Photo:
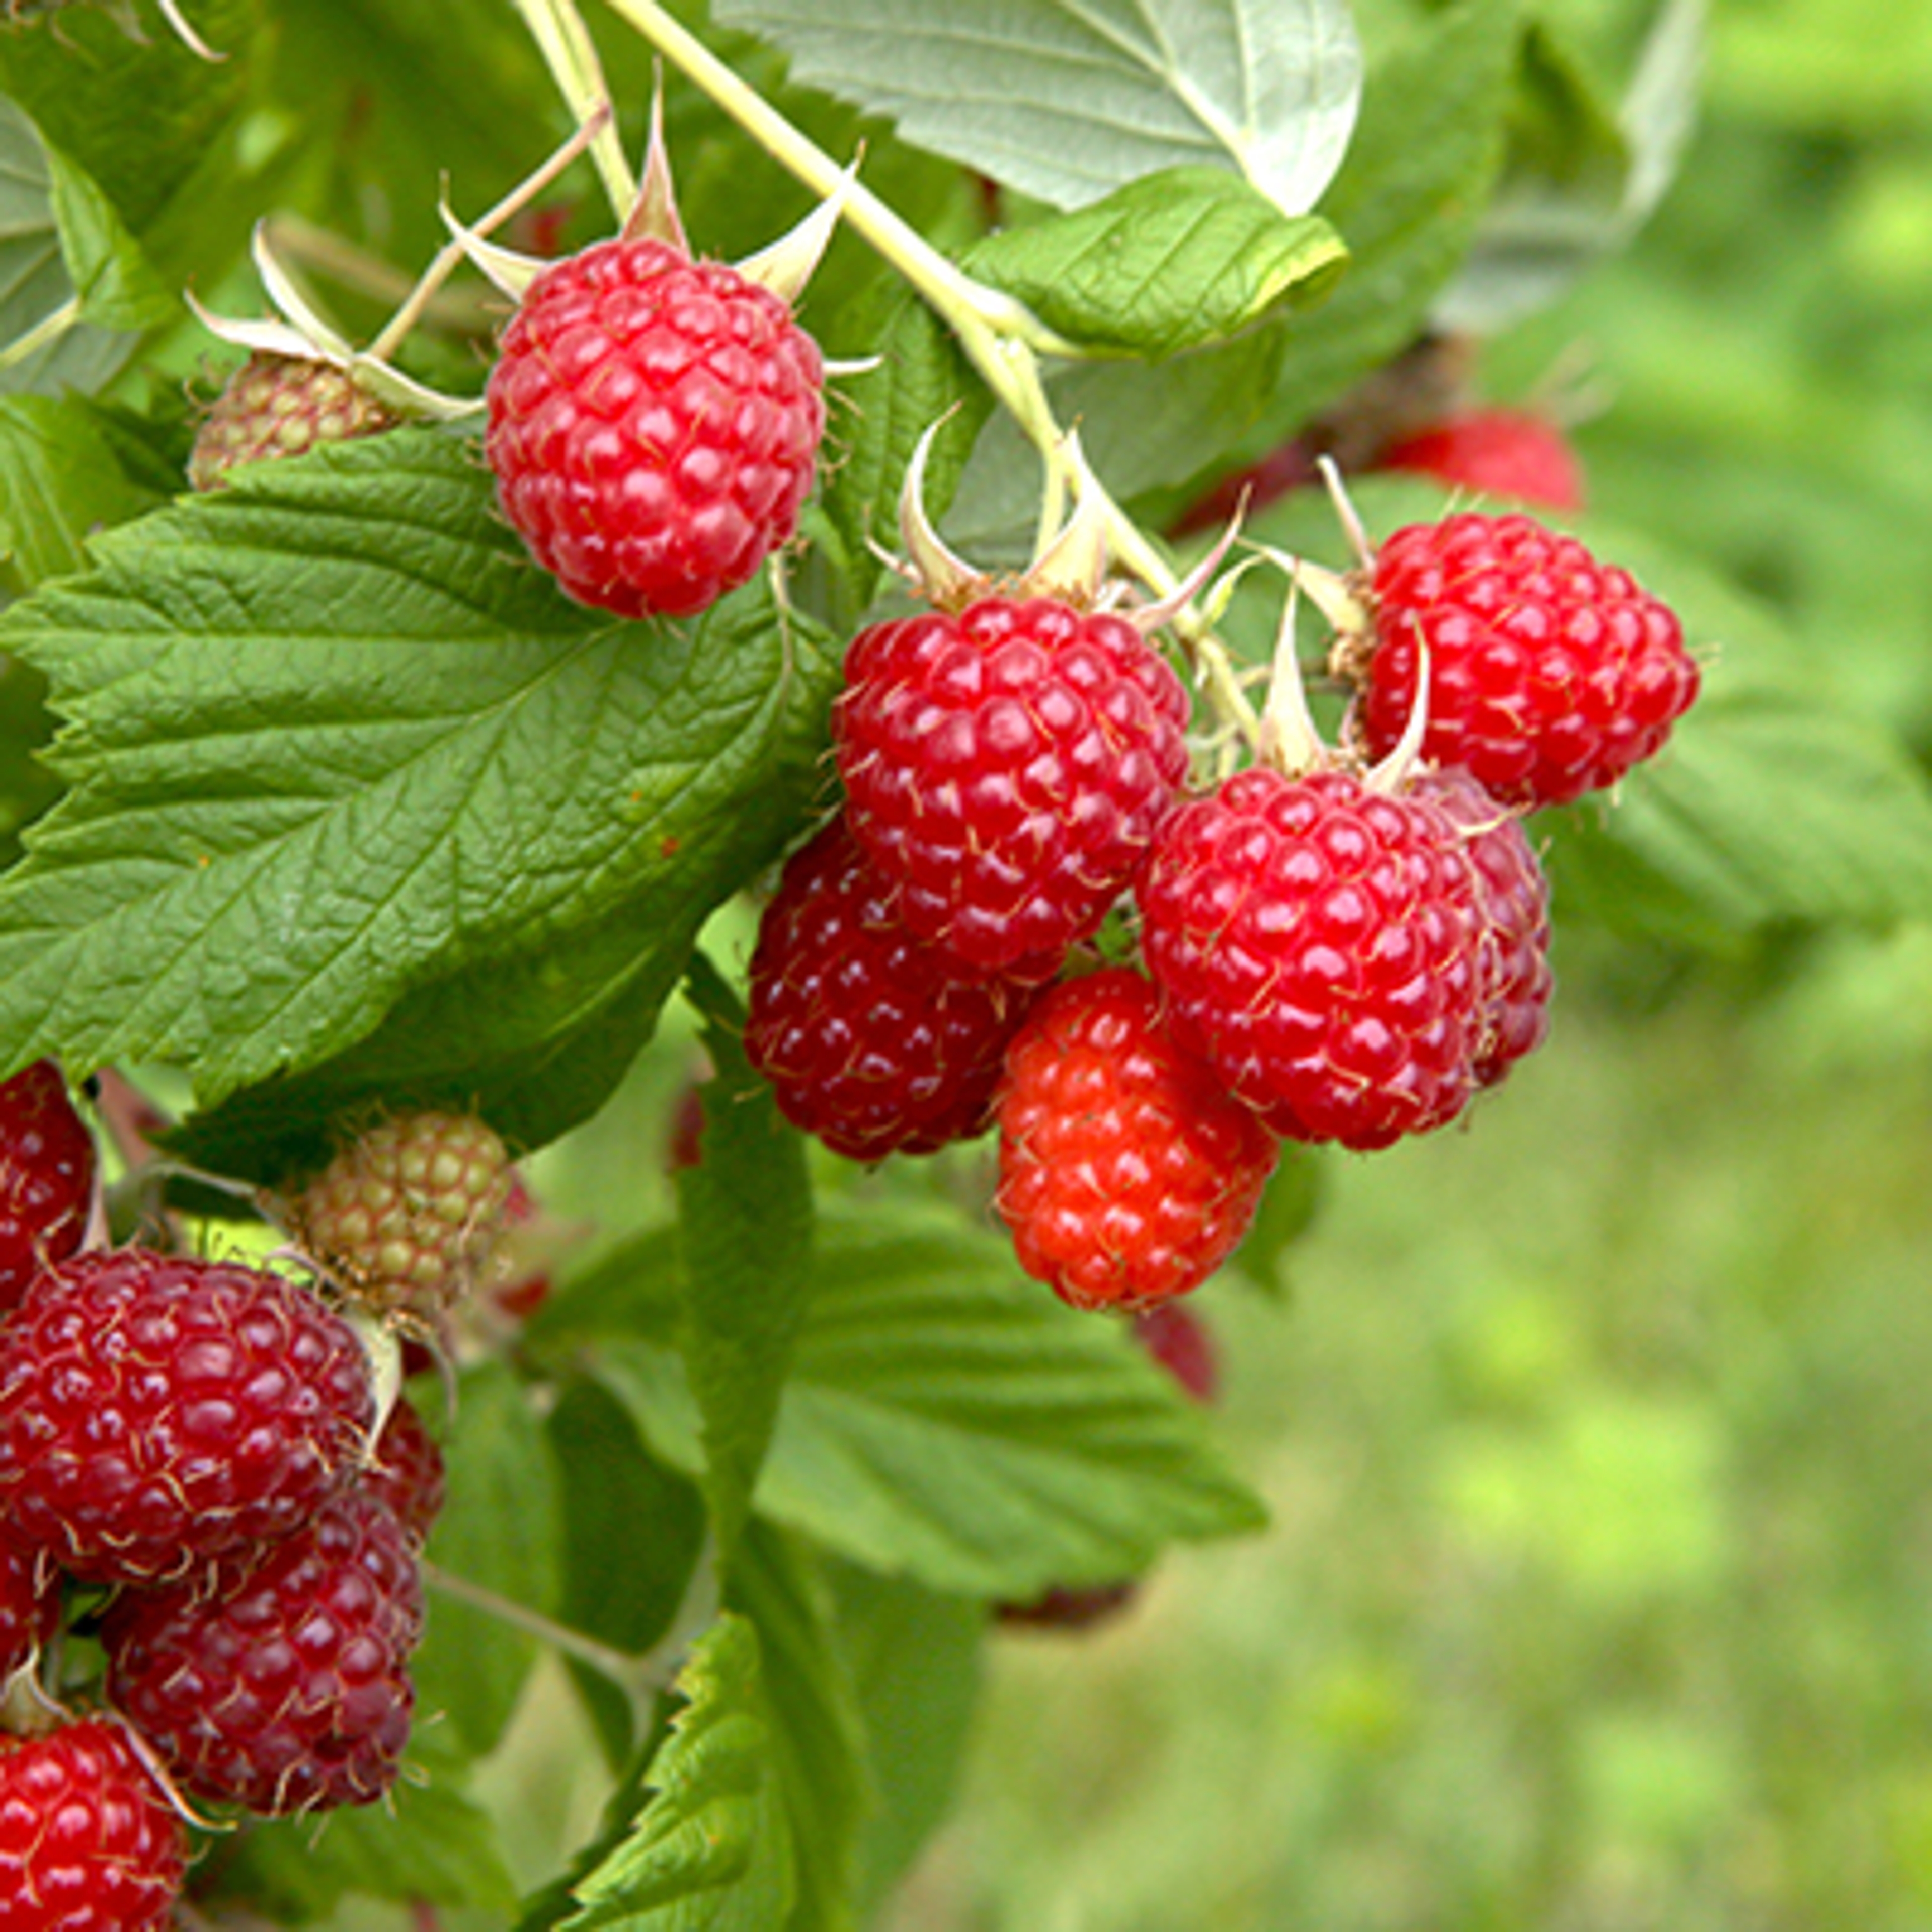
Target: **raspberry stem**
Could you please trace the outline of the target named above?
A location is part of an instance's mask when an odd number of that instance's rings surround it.
[[[512,0],[542,55],[579,128],[598,120],[591,144],[592,157],[620,224],[626,220],[638,190],[614,122],[610,94],[596,50],[572,0]]]

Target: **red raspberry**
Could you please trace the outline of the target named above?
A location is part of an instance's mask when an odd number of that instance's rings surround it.
[[[1527,411],[1488,406],[1471,408],[1400,437],[1380,451],[1373,466],[1377,470],[1422,475],[1460,490],[1520,500],[1561,512],[1580,512],[1585,506],[1584,478],[1576,454],[1562,430],[1546,418]]]
[[[487,453],[502,512],[540,562],[576,599],[630,617],[692,615],[750,578],[769,554],[790,536],[812,480],[824,424],[821,356],[781,298],[722,263],[694,261],[668,242],[650,238],[599,243],[539,274],[506,331],[487,387]]]
[[[56,1063],[43,1058],[0,1084],[0,1315],[16,1304],[34,1275],[44,1265],[62,1261],[77,1250],[84,1235],[98,1161],[93,1136],[75,1106]]]
[[[306,1521],[358,1466],[374,1412],[363,1352],[351,1330],[311,1294],[286,1279],[245,1267],[128,1250],[80,1255],[38,1277],[0,1334],[0,1509],[12,1539],[89,1580],[145,1582],[182,1574],[203,1559],[286,1534]]]
[[[970,979],[949,956],[911,937],[896,916],[895,900],[840,818],[832,820],[790,859],[763,915],[751,967],[746,1048],[752,1063],[772,1084],[779,1110],[794,1124],[851,1159],[874,1162],[891,1152],[926,1153],[986,1128],[1004,1047],[1022,1019],[1030,992],[995,980]]]
[[[9,1538],[0,1536],[0,1685],[4,1685],[51,1636],[58,1614],[58,1575],[31,1553],[16,1547]]]
[[[1019,1264],[1076,1307],[1137,1309],[1170,1299],[1200,1286],[1241,1240],[1278,1157],[1277,1142],[1250,1109],[1228,1098],[1216,1076],[1166,1036],[1154,988],[1136,971],[1112,968],[1057,986],[1041,1000],[1008,1049],[998,1117],[1001,1141],[997,1208],[1011,1231]]]
[[[400,418],[362,384],[350,370],[326,361],[257,352],[234,373],[197,432],[188,466],[189,482],[198,492],[214,489],[238,464],[302,454],[320,444],[370,436],[394,428]]]
[[[423,1627],[421,1588],[410,1537],[381,1498],[356,1488],[331,1502],[308,1526],[249,1560],[229,1559],[166,1588],[123,1592],[102,1622],[111,1698],[149,1741],[186,1792],[269,1816],[373,1802],[393,1784],[409,1735],[414,1696],[406,1664]]]
[[[1138,868],[1186,771],[1187,697],[1176,674],[1132,625],[1112,614],[1084,614],[1054,599],[989,597],[956,615],[938,610],[868,628],[850,646],[832,730],[853,831],[882,874],[898,890],[904,923],[975,970],[1041,980],[1052,977],[1071,945],[1094,932]]]
[[[1528,808],[1560,803],[1609,785],[1658,750],[1697,692],[1700,676],[1674,615],[1620,569],[1598,563],[1582,544],[1522,515],[1490,517],[1471,513],[1396,531],[1380,549],[1372,575],[1373,635],[1352,670],[1360,682],[1360,724],[1370,753],[1379,758],[1399,742],[1413,710],[1419,648],[1426,642],[1430,658],[1426,756],[1439,766],[1462,765],[1502,802]]]
[[[1480,932],[1479,952],[1480,996],[1483,1014],[1472,1070],[1478,1087],[1495,1086],[1514,1063],[1540,1045],[1546,1036],[1553,979],[1547,955],[1550,938],[1547,885],[1542,868],[1516,814],[1499,804],[1466,772],[1453,768],[1419,779],[1418,789],[1436,800],[1464,831],[1475,872]]]
[[[1206,1324],[1191,1306],[1184,1303],[1171,1301],[1137,1313],[1133,1320],[1136,1337],[1154,1360],[1167,1370],[1186,1394],[1200,1404],[1212,1403],[1217,1393],[1220,1378],[1219,1364],[1213,1338]]]
[[[379,1122],[343,1147],[328,1166],[295,1194],[288,1211],[298,1240],[346,1291],[380,1310],[404,1306],[428,1312],[452,1305],[481,1279],[494,1257],[514,1176],[502,1139],[479,1118],[444,1110],[428,1109],[398,1114]]]
[[[138,1756],[123,1726],[107,1718],[81,1719],[35,1737],[0,1734],[0,1924],[8,1932],[157,1932],[169,1924],[185,1876],[182,1828],[160,1786]]]
[[[416,1544],[425,1541],[446,1498],[446,1473],[442,1451],[407,1398],[398,1399],[360,1478],[360,1487],[384,1502]]]
[[[1343,770],[1321,770],[1297,778],[1262,766],[1238,772],[1214,794],[1189,802],[1169,818],[1138,889],[1147,965],[1166,1000],[1166,1022],[1176,1039],[1205,1058],[1233,1091],[1286,1136],[1370,1150],[1447,1123],[1467,1102],[1480,1023],[1476,884],[1462,837],[1442,809],[1419,795],[1380,794]]]

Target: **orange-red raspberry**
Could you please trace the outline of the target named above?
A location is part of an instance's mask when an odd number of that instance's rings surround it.
[[[1286,1137],[1370,1150],[1445,1124],[1469,1099],[1482,1016],[1476,881],[1462,833],[1439,806],[1415,793],[1383,794],[1340,769],[1292,777],[1259,766],[1238,773],[1214,794],[1185,804],[1169,818],[1138,889],[1147,966],[1162,994],[1169,1031],[1207,1060],[1230,1089]]]
[[[1166,1036],[1154,987],[1136,971],[1112,968],[1056,986],[1036,1006],[1008,1050],[998,1114],[1000,1140],[998,1210],[1010,1231],[1020,1265],[1076,1307],[1132,1310],[1150,1306],[1197,1288],[1240,1244],[1278,1157],[1277,1141],[1250,1109],[1228,1096],[1217,1077]]]
[[[1374,460],[1375,469],[1426,476],[1461,491],[1513,498],[1559,512],[1575,512],[1584,508],[1585,479],[1576,452],[1560,427],[1549,418],[1527,410],[1486,406],[1468,408],[1403,435],[1382,448]]]
[[[601,242],[548,268],[535,280],[505,332],[487,388],[487,454],[503,513],[538,560],[577,600],[629,617],[694,615],[750,578],[772,550],[790,538],[812,478],[824,421],[822,357],[782,298],[723,263],[694,260],[667,242],[644,238]]]
[[[1499,800],[1527,808],[1562,803],[1611,784],[1659,749],[1699,690],[1700,674],[1674,614],[1621,569],[1599,562],[1580,541],[1551,532],[1529,516],[1468,514],[1397,530],[1378,552],[1370,586],[1374,634],[1342,658],[1361,686],[1358,718],[1370,752],[1379,758],[1400,742],[1415,704],[1418,670],[1425,646],[1429,659],[1428,712],[1422,754],[1438,766],[1462,766]]]
[[[1174,672],[1131,624],[1113,614],[1084,613],[1054,598],[986,597],[958,614],[938,610],[868,628],[848,648],[845,688],[834,706],[833,736],[853,832],[898,896],[905,926],[976,971],[1042,980],[1052,977],[1072,945],[1094,932],[1135,874],[1186,772],[1187,696]]]

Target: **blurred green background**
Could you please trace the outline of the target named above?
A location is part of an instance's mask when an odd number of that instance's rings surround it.
[[[892,1932],[1369,1932],[1369,1928],[1920,1928],[1932,1913],[1932,934],[1770,938],[1724,961],[1646,951],[1564,933],[1553,1040],[1461,1129],[1388,1154],[1331,1162],[1328,1198],[1280,1305],[1226,1282],[1198,1300],[1222,1344],[1231,1445],[1276,1512],[1267,1538],[1171,1558],[1123,1622],[1084,1636],[1004,1635],[994,1643],[964,1798],[889,1916]],[[1820,689],[1883,718],[1932,754],[1932,11],[1919,0],[1718,0],[1700,126],[1672,192],[1633,247],[1488,349],[1484,373],[1496,394],[1568,394],[1598,509],[1704,556],[1782,616]]]

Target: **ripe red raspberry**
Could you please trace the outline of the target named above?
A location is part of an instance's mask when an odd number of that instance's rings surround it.
[[[1296,778],[1261,766],[1238,772],[1213,794],[1185,804],[1168,821],[1138,888],[1144,951],[1174,1038],[1205,1058],[1231,1089],[1286,1137],[1370,1150],[1445,1124],[1466,1103],[1480,1022],[1476,883],[1462,836],[1439,807],[1413,794],[1382,794],[1342,770],[1320,770]]]
[[[0,1085],[0,1316],[16,1304],[34,1275],[44,1266],[63,1260],[77,1250],[83,1237],[98,1162],[92,1134],[73,1104],[65,1081],[52,1060],[38,1060]]]
[[[188,464],[189,482],[199,492],[214,489],[238,464],[302,454],[317,445],[367,436],[394,428],[400,418],[345,368],[328,362],[257,351],[232,374],[197,432]]]
[[[896,915],[895,898],[839,818],[825,826],[790,860],[763,914],[750,970],[746,1049],[752,1064],[772,1084],[779,1110],[794,1124],[852,1160],[875,1162],[892,1152],[926,1153],[986,1127],[1003,1051],[1022,1017],[1031,992],[998,980],[968,977],[954,960],[911,936]]]
[[[874,626],[855,638],[845,659],[846,688],[834,705],[833,736],[853,832],[883,876],[897,888],[904,923],[977,972],[1050,979],[1072,944],[1094,932],[1138,868],[1187,770],[1186,692],[1173,670],[1130,622],[1112,614],[1084,614],[1053,598],[988,596],[956,615],[942,610]]]
[[[1460,490],[1519,500],[1564,513],[1580,512],[1585,506],[1584,478],[1575,452],[1560,428],[1547,418],[1528,411],[1482,406],[1466,410],[1398,438],[1381,450],[1372,466],[1378,470],[1424,476]]]
[[[384,1502],[407,1534],[418,1545],[426,1540],[446,1498],[446,1472],[442,1452],[416,1408],[405,1396],[398,1398],[359,1479],[361,1488]]]
[[[1149,1306],[1194,1289],[1214,1271],[1244,1237],[1279,1155],[1276,1139],[1247,1107],[1228,1098],[1216,1076],[1166,1037],[1154,988],[1136,971],[1115,968],[1060,984],[1042,998],[1008,1049],[997,1116],[1000,1133],[998,1210],[1011,1232],[1019,1264],[1076,1307],[1131,1310]]]
[[[1500,1082],[1512,1064],[1541,1044],[1547,1034],[1553,978],[1548,958],[1550,933],[1546,880],[1516,814],[1497,802],[1465,772],[1454,768],[1429,774],[1418,782],[1418,789],[1440,804],[1464,832],[1475,872],[1480,924],[1479,997],[1483,1014],[1472,1066],[1476,1084],[1486,1088]]]
[[[430,1108],[402,1114],[380,1121],[344,1146],[326,1168],[293,1195],[288,1210],[296,1237],[345,1290],[379,1310],[406,1307],[424,1313],[448,1307],[477,1283],[493,1258],[513,1181],[512,1165],[502,1139],[479,1118]]]
[[[1358,718],[1370,752],[1379,758],[1400,742],[1414,706],[1419,648],[1426,644],[1430,659],[1427,730],[1422,754],[1439,766],[1462,765],[1502,802],[1529,808],[1561,803],[1610,784],[1658,751],[1697,692],[1700,676],[1673,614],[1620,569],[1599,563],[1582,544],[1522,515],[1492,517],[1471,513],[1397,530],[1380,549],[1372,574],[1373,635],[1342,656],[1361,686]]]
[[[38,1278],[0,1334],[0,1510],[11,1539],[88,1580],[145,1582],[182,1574],[205,1558],[286,1534],[308,1520],[357,1467],[374,1414],[364,1354],[352,1331],[312,1294],[283,1277],[242,1266],[128,1250],[80,1255]]]
[[[138,1755],[121,1724],[94,1717],[71,1722],[40,1736],[0,1735],[0,1925],[8,1932],[158,1932],[167,1924],[185,1877],[183,1829],[160,1786]]]
[[[409,1735],[414,1696],[406,1664],[423,1627],[421,1588],[411,1538],[384,1502],[355,1488],[332,1502],[307,1526],[249,1561],[232,1558],[170,1586],[122,1592],[102,1621],[110,1697],[149,1741],[185,1792],[269,1816],[373,1802],[393,1784]]]
[[[506,331],[487,387],[487,454],[502,512],[540,562],[574,598],[628,617],[697,614],[752,576],[770,552],[790,538],[812,480],[824,424],[822,357],[781,298],[722,263],[694,261],[668,242],[648,238],[598,243],[539,274]]]
[[[16,1547],[9,1538],[0,1535],[0,1685],[4,1685],[51,1636],[58,1614],[58,1574],[29,1552]]]

